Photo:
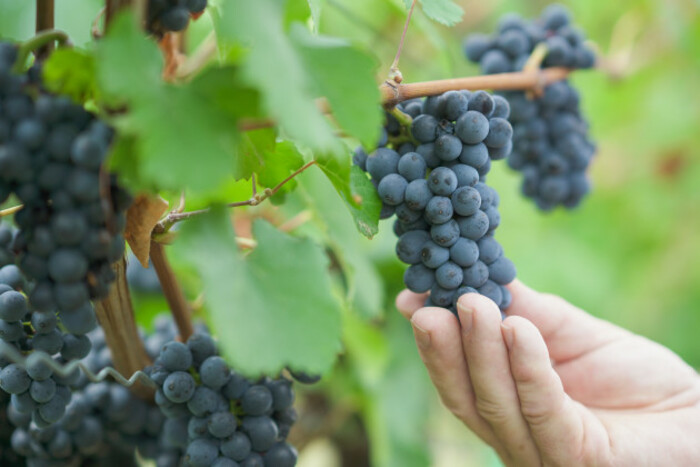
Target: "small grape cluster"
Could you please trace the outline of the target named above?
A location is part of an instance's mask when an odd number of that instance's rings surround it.
[[[507,119],[510,111],[506,99],[481,91],[450,91],[442,95],[403,102],[397,108],[412,118],[409,135],[390,113],[378,149],[368,156],[360,147],[355,152],[354,163],[370,174],[383,204],[382,218],[396,214],[394,230],[399,239],[396,248],[399,259],[410,265],[404,276],[405,286],[417,293],[431,291],[426,304],[448,308],[454,312],[457,299],[465,293],[480,293],[490,298],[504,311],[510,304],[512,296],[504,286],[515,278],[515,269],[511,261],[504,256],[502,247],[493,236],[500,222],[499,197],[495,190],[484,183],[492,161],[505,158],[511,151],[512,128]]]
[[[28,292],[33,309],[46,314],[58,312],[63,328],[76,336],[83,336],[97,325],[91,300],[105,297],[115,277],[110,265],[123,256],[125,245],[122,233],[125,226],[125,212],[131,201],[130,195],[117,184],[116,177],[101,170],[113,137],[113,131],[93,115],[67,98],[48,94],[26,74],[12,74],[12,67],[17,57],[17,48],[12,43],[0,42],[0,202],[4,202],[13,193],[24,205],[14,216],[19,231],[12,242],[19,268],[32,285]]]
[[[69,376],[73,395],[62,417],[54,424],[47,427],[38,425],[32,416],[23,411],[23,407],[12,400],[7,412],[15,428],[12,437],[12,448],[27,460],[27,465],[48,466],[61,466],[99,464],[103,461],[119,459],[127,465],[135,465],[134,454],[137,449],[142,458],[155,459],[160,453],[160,436],[165,418],[158,408],[137,397],[127,388],[113,382],[104,381],[96,383],[89,382],[83,372],[76,370]],[[101,329],[97,329],[89,334],[94,346],[83,362],[93,373],[112,365],[111,356]]]
[[[295,449],[284,441],[297,416],[293,407],[294,395],[291,381],[282,377],[275,379],[263,378],[254,382],[231,370],[223,359],[219,356],[216,343],[208,333],[200,330],[183,343],[171,340],[163,346],[149,374],[158,385],[155,401],[168,418],[164,424],[162,445],[166,450],[158,459],[159,467],[177,467],[182,457],[184,465],[194,467],[256,467],[291,467],[296,464],[297,454]]]
[[[6,344],[12,346],[19,352],[27,354],[39,353],[62,364],[70,360],[84,358],[90,350],[90,342],[88,336],[82,335],[63,334],[58,328],[59,322],[54,312],[32,312],[25,296],[8,284],[4,284],[0,282],[0,339]],[[25,367],[5,361],[0,362],[0,389],[10,395],[11,404],[19,412],[28,416],[38,428],[46,428],[61,419],[71,398],[71,379],[56,375],[48,365],[40,360],[33,360]]]
[[[579,92],[566,80],[548,85],[540,97],[531,98],[521,91],[502,92],[512,108],[511,120],[513,127],[513,150],[508,159],[508,165],[523,174],[522,191],[525,196],[533,199],[541,210],[550,210],[560,205],[570,208],[576,207],[590,190],[590,184],[586,176],[586,171],[595,152],[595,147],[588,137],[588,125],[581,113]],[[565,7],[555,4],[546,8],[539,19],[527,21],[514,14],[505,15],[499,23],[497,36],[478,34],[470,35],[465,42],[465,52],[468,59],[479,64],[484,74],[490,74],[522,70],[535,48],[542,43],[547,51],[541,66],[547,67],[590,68],[595,64],[595,54],[585,43],[585,34],[571,24],[571,15]]]
[[[152,33],[175,32],[184,30],[188,25],[191,16],[196,16],[202,13],[207,6],[207,0],[149,0],[147,14],[149,29]]]

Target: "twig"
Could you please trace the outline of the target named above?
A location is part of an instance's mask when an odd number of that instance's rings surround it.
[[[261,193],[254,194],[250,199],[243,201],[230,203],[225,206],[232,208],[246,206],[256,206],[268,198],[275,195],[284,185],[316,163],[316,161],[312,160],[301,167],[287,177],[273,188],[267,188]],[[178,213],[172,211],[159,225],[156,230],[159,233],[167,231],[173,224],[210,211],[209,207],[204,209]]]
[[[36,20],[35,29],[36,33],[42,32],[42,31],[54,29],[54,0],[36,0]],[[43,59],[50,53],[53,47],[51,43],[50,43],[36,50],[36,55],[38,59]]]
[[[106,341],[111,353],[114,366],[120,374],[133,374],[151,364],[150,360],[138,332],[135,321],[131,298],[126,278],[126,260],[122,259],[113,265],[116,276],[116,280],[110,289],[109,296],[95,304],[95,311],[100,324],[104,331]],[[140,385],[135,385],[130,389],[137,395],[144,398],[151,398],[154,390]]]
[[[57,41],[63,45],[69,45],[70,43],[68,35],[64,32],[59,30],[51,29],[39,32],[33,37],[20,45],[15,63],[13,69],[14,72],[21,73],[31,52],[42,48],[56,41]]]
[[[12,215],[20,210],[25,206],[23,205],[18,205],[2,210],[0,210],[0,218]]]
[[[417,0],[413,0],[406,19],[397,52],[390,68],[389,79],[396,83],[400,83],[403,81],[403,77],[398,67],[400,58],[402,51],[405,39],[412,15]]]
[[[283,232],[290,232],[294,230],[300,226],[304,224],[313,218],[312,212],[308,210],[304,210],[290,219],[278,226],[278,229]]]
[[[386,82],[380,86],[383,105],[390,108],[406,100],[440,94],[452,90],[478,90],[482,89],[501,90],[529,90],[564,79],[568,76],[571,70],[567,68],[548,68],[533,72],[518,72],[450,79],[406,84],[395,84]]]
[[[106,7],[101,8],[91,24],[91,35],[93,39],[98,39],[102,37],[103,33],[100,29],[99,25],[99,21],[105,16],[106,12]]]
[[[169,306],[180,335],[180,339],[184,342],[195,332],[191,321],[189,305],[186,299],[178,281],[167,259],[163,245],[155,241],[151,241],[150,257],[162,288],[164,295]]]
[[[216,56],[217,48],[215,32],[211,32],[194,52],[191,56],[187,57],[185,61],[178,67],[176,74],[176,78],[181,79],[185,79],[193,75],[200,70]]]

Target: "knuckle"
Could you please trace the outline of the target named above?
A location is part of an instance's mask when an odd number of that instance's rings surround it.
[[[476,409],[478,414],[483,418],[493,424],[501,424],[505,422],[509,419],[509,415],[505,409],[504,405],[498,401],[487,397],[477,397],[476,402]]]

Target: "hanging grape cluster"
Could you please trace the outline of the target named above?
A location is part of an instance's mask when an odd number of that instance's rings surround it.
[[[163,447],[168,449],[159,465],[177,467],[182,456],[186,465],[194,467],[246,465],[244,466],[291,467],[296,464],[297,454],[295,449],[285,441],[290,429],[297,417],[293,407],[294,395],[291,382],[285,378],[250,380],[232,370],[218,354],[217,343],[202,329],[184,343],[169,340],[162,348],[149,373],[158,386],[155,401],[167,417],[163,430]]]
[[[123,256],[125,245],[123,234],[126,209],[131,201],[130,195],[117,184],[117,178],[102,169],[113,137],[113,131],[96,117],[65,97],[48,94],[42,89],[40,68],[36,65],[29,74],[12,73],[12,68],[18,58],[18,48],[13,44],[3,41],[0,45],[0,203],[13,194],[24,205],[14,216],[19,230],[12,240],[17,266],[4,266],[3,279],[7,284],[30,297],[31,311],[45,317],[58,315],[59,327],[54,326],[43,334],[36,329],[31,331],[42,335],[28,340],[33,347],[38,342],[51,342],[46,349],[51,354],[60,352],[64,331],[75,340],[84,340],[83,336],[97,325],[91,300],[105,297],[115,276],[110,265]],[[17,319],[21,312],[17,310],[11,319]]]
[[[508,159],[508,165],[522,174],[522,192],[527,198],[532,198],[541,210],[550,210],[560,205],[570,208],[576,207],[591,188],[585,173],[595,153],[595,147],[588,137],[588,125],[581,112],[579,92],[566,80],[547,85],[541,96],[533,97],[519,90],[500,93],[510,102],[513,128],[513,150]],[[538,20],[528,21],[514,14],[508,14],[500,20],[497,35],[472,34],[465,42],[465,53],[469,60],[479,64],[483,73],[488,74],[521,71],[537,46],[546,48],[542,67],[565,67],[575,69],[591,68],[595,62],[595,55],[585,42],[584,33],[572,25],[570,12],[563,6],[554,4],[546,8]]]
[[[485,181],[493,160],[504,159],[511,152],[513,131],[507,119],[510,111],[507,100],[483,91],[450,91],[442,95],[402,103],[396,108],[412,118],[411,128],[405,129],[390,113],[377,149],[369,155],[360,147],[355,152],[354,163],[369,173],[383,203],[382,217],[396,216],[394,231],[399,238],[396,249],[399,259],[410,265],[404,276],[405,285],[416,293],[431,292],[426,304],[444,307],[456,312],[456,300],[465,293],[479,293],[490,298],[504,311],[511,303],[511,295],[504,286],[515,278],[515,267],[503,254],[503,249],[493,236],[500,222],[499,196]]]

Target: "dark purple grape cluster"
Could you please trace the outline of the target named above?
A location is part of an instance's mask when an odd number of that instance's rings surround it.
[[[149,30],[154,33],[175,32],[184,30],[188,25],[191,16],[201,14],[207,6],[207,0],[149,0],[147,13],[148,25]]]
[[[394,231],[399,238],[396,249],[399,259],[410,265],[404,276],[405,285],[416,293],[431,292],[426,304],[447,308],[454,312],[457,299],[465,293],[479,293],[490,298],[504,311],[511,303],[511,295],[504,286],[514,280],[516,272],[512,262],[503,255],[503,249],[493,236],[500,222],[498,193],[484,182],[492,161],[506,158],[512,149],[512,128],[507,119],[510,111],[508,103],[504,98],[491,95],[484,91],[450,91],[442,95],[403,102],[397,108],[412,118],[410,129],[405,129],[390,113],[377,149],[369,155],[360,147],[355,152],[354,163],[369,173],[383,204],[381,218],[396,216]]]
[[[217,344],[205,329],[200,329],[184,343],[176,341],[165,332],[161,333],[162,347],[149,373],[158,386],[155,400],[167,418],[163,427],[161,442],[161,455],[157,458],[158,467],[175,467],[182,465],[194,467],[225,466],[256,467],[291,467],[296,464],[297,454],[296,449],[285,441],[297,415],[293,407],[294,397],[292,382],[284,378],[250,380],[232,370],[218,354]]]
[[[106,465],[108,461],[118,461],[125,466],[136,466],[134,454],[137,450],[142,458],[156,459],[161,452],[160,439],[165,419],[159,408],[134,395],[129,389],[114,382],[105,381],[93,383],[88,380],[83,372],[77,370],[68,377],[72,391],[72,397],[60,419],[50,426],[42,426],[13,398],[7,410],[9,417],[15,428],[11,440],[13,450],[27,460],[27,465],[46,466]],[[94,346],[83,362],[94,374],[113,363],[101,329],[97,329],[89,334]]]
[[[103,170],[103,165],[113,138],[113,130],[95,116],[66,98],[45,93],[33,74],[16,74],[11,71],[17,56],[16,45],[0,41],[0,204],[12,194],[24,205],[13,217],[19,230],[12,242],[19,269],[32,286],[26,289],[13,285],[29,295],[33,310],[46,314],[58,313],[62,329],[78,338],[97,326],[91,299],[104,298],[115,277],[110,265],[123,256],[125,245],[123,234],[125,223],[125,212],[131,201],[130,195],[117,184],[116,177]]]
[[[513,128],[513,150],[508,159],[508,165],[523,174],[522,193],[535,201],[539,208],[547,211],[561,205],[570,208],[576,207],[591,188],[586,172],[596,150],[588,135],[588,125],[581,112],[579,92],[566,80],[548,85],[541,96],[530,98],[525,92],[515,91],[500,93],[510,102]],[[539,18],[530,22],[514,14],[505,15],[500,22],[497,35],[472,34],[465,42],[465,53],[468,59],[479,64],[484,74],[521,71],[536,46],[545,45],[546,53],[542,67],[565,67],[579,69],[591,68],[595,63],[595,53],[586,45],[584,33],[572,25],[570,12],[563,6],[555,4],[547,7]]]

